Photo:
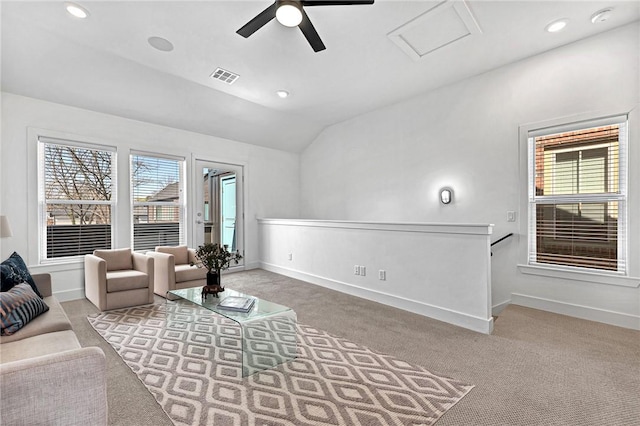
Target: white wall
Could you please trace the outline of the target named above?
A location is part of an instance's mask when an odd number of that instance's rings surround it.
[[[639,73],[640,32],[638,22],[489,72],[333,126],[325,130],[301,156],[301,214],[306,218],[411,222],[495,223],[494,240],[509,232],[519,234],[495,247],[492,261],[493,305],[504,306],[516,292],[520,303],[640,329],[640,289],[526,275],[519,272],[516,264],[526,262],[519,257],[518,244],[526,244],[526,235],[520,232],[520,225],[528,213],[520,208],[522,197],[526,197],[520,177],[519,138],[519,125],[596,111],[627,112],[637,106],[640,98]],[[640,276],[640,230],[636,224],[640,205],[640,166],[638,129],[636,120],[631,132],[630,256],[632,276]],[[437,193],[441,186],[452,186],[455,191],[455,202],[445,207],[438,202]],[[506,222],[508,210],[517,211],[517,223]]]
[[[366,222],[265,219],[260,221],[260,252],[261,266],[265,269],[388,305],[396,307],[487,334],[492,332],[490,245],[491,225],[457,224],[405,224]],[[386,272],[384,280],[378,275],[381,270]],[[358,274],[353,273],[355,265],[360,268]]]
[[[131,149],[185,156],[188,169],[192,157],[243,165],[245,170],[245,216],[246,220],[245,239],[245,260],[248,267],[256,267],[258,263],[258,237],[256,216],[298,217],[299,213],[299,155],[185,131],[10,94],[2,92],[2,119],[0,161],[0,213],[9,217],[14,237],[1,240],[0,253],[3,260],[15,250],[23,256],[32,272],[52,272],[54,292],[63,300],[84,297],[84,278],[82,264],[38,265],[37,194],[37,152],[35,142],[28,140],[29,128],[45,129],[89,142],[99,142],[118,147],[118,195],[116,247],[130,247],[130,240],[128,156]],[[188,212],[188,227],[193,221],[192,212]],[[188,229],[188,243],[192,246],[191,233]],[[187,175],[190,180],[193,175],[189,169]]]

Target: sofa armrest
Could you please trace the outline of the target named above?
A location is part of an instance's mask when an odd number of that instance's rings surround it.
[[[32,425],[36,424],[79,425],[106,425],[108,413],[107,404],[106,363],[105,356],[101,349],[96,347],[88,347],[1,364],[0,366],[0,425]]]
[[[170,290],[175,290],[175,286],[176,282],[175,277],[175,257],[171,254],[159,252],[147,252],[147,255],[154,259],[154,292],[166,298],[166,293]]]
[[[32,277],[38,289],[44,298],[45,297],[52,296],[52,286],[51,275],[48,273],[41,273],[37,274],[32,274]]]

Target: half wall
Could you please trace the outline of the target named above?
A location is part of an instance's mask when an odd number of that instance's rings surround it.
[[[259,252],[261,267],[271,271],[443,321],[490,335],[493,327],[491,312],[491,268],[490,237],[494,225],[482,224],[445,224],[399,223],[276,219],[259,219]]]

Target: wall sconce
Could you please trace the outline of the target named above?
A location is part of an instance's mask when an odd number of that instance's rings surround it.
[[[11,237],[12,233],[8,220],[6,216],[2,215],[1,217],[0,215],[0,238]]]
[[[440,199],[441,203],[446,205],[451,203],[453,199],[453,190],[450,188],[444,188],[440,190]]]

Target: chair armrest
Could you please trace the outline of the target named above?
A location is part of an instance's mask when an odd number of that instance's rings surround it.
[[[149,251],[145,255],[154,258],[154,268],[157,262],[161,262],[165,266],[172,266],[175,270],[175,257],[171,254],[160,252]]]
[[[198,262],[198,260],[196,256],[196,250],[192,248],[188,248],[188,260],[190,264],[197,264]]]
[[[106,297],[107,292],[106,277],[107,267],[106,260],[94,255],[89,254],[84,257],[85,275],[85,296],[101,310],[107,310]]]
[[[48,273],[41,273],[37,274],[32,274],[32,277],[38,289],[44,298],[45,297],[52,296],[52,286],[51,275]]]
[[[96,347],[86,347],[58,353],[11,362],[0,365],[0,424],[5,425],[55,424],[62,425],[106,425],[108,413],[107,399],[106,364],[105,356],[101,349]]]
[[[142,253],[132,252],[133,269],[138,271],[143,272],[151,276],[152,276],[153,272],[154,264],[154,258]]]
[[[140,253],[133,252],[132,255],[133,265],[133,269],[147,274],[149,286],[148,287],[149,292],[148,295],[148,303],[153,303],[154,297],[155,276],[154,267],[154,257],[148,256],[144,254]]]
[[[159,252],[147,252],[147,255],[154,259],[154,292],[160,295],[166,297],[166,293],[170,290],[175,290],[175,286],[176,282],[175,277],[175,257],[171,254]]]

